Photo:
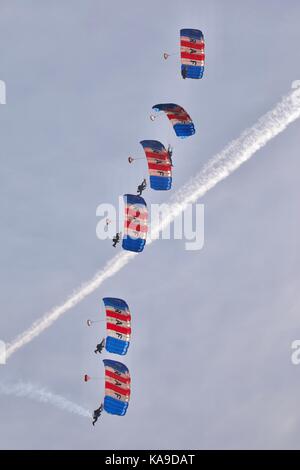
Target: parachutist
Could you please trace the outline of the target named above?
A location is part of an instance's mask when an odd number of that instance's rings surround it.
[[[147,185],[146,179],[143,179],[142,183],[138,186],[137,190],[137,194],[140,196],[141,196],[143,191],[146,189]]]
[[[103,410],[103,404],[101,403],[100,407],[98,409],[94,410],[93,415],[93,423],[92,421],[93,426],[94,426],[98,419],[100,417]]]
[[[181,72],[183,79],[186,79],[187,77],[187,67],[185,66],[183,66]]]
[[[100,355],[105,346],[105,339],[101,339],[103,340],[98,344],[97,343],[96,348],[94,352],[97,354],[98,352]]]
[[[113,245],[111,246],[115,247],[116,247],[116,246],[120,241],[120,233],[122,232],[118,232],[113,239]]]
[[[173,163],[172,158],[173,150],[171,146],[169,144],[167,151],[171,166],[173,167]]]

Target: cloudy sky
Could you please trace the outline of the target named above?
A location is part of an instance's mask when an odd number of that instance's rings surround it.
[[[1,298],[0,339],[10,341],[89,278],[115,254],[110,242],[96,239],[96,207],[101,203],[117,203],[118,195],[135,190],[145,172],[144,163],[129,167],[127,155],[141,153],[141,139],[156,139],[174,145],[174,191],[187,181],[205,162],[280,100],[290,90],[293,80],[299,79],[300,3],[296,0],[157,1],[51,0],[2,0],[0,4],[0,41],[2,46],[0,77],[7,85],[7,104],[0,106],[1,209],[0,254]],[[133,338],[126,361],[132,375],[132,396],[127,415],[121,419],[104,413],[94,429],[89,420],[25,398],[0,396],[0,445],[2,449],[129,449],[299,448],[300,416],[299,406],[300,368],[291,363],[291,341],[300,339],[299,170],[299,122],[295,123],[202,199],[205,206],[205,247],[199,252],[186,251],[183,241],[158,241],[35,340],[14,355],[0,370],[0,382],[12,384],[22,381],[36,383],[93,411],[103,398],[103,382],[82,383],[82,374],[103,375],[102,361],[92,353],[96,341],[104,334],[103,326],[88,330],[84,320],[103,315],[102,296],[123,297],[130,305],[133,318]],[[203,81],[181,80],[177,56],[164,63],[162,52],[177,52],[179,28],[200,28],[206,37],[206,73]],[[177,102],[186,108],[195,121],[196,135],[184,141],[177,140],[166,118],[152,123],[148,117],[153,103]],[[168,196],[148,190],[145,195],[148,204],[166,201]]]

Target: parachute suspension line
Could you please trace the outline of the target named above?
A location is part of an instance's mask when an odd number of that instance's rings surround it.
[[[163,58],[166,60],[171,56],[177,55],[177,52],[174,52],[170,53],[164,52],[163,54]]]
[[[106,321],[104,319],[98,320],[89,320],[88,318],[87,323],[87,325],[90,326],[94,323],[102,322]]]
[[[105,377],[96,377],[94,376],[92,377],[87,374],[85,374],[84,377],[84,382],[87,382],[91,380],[105,380]]]
[[[136,160],[144,160],[144,157],[133,157],[129,156],[128,158],[128,162],[131,163],[132,163]]]
[[[164,115],[164,113],[159,111],[160,112],[156,112],[158,113],[154,115],[155,114],[150,114],[150,120],[153,121],[158,118],[159,118]]]

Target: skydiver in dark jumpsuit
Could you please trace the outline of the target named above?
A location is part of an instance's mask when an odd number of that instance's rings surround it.
[[[94,352],[97,354],[98,352],[100,355],[105,346],[105,339],[103,339],[100,343],[96,345],[96,348]]]
[[[186,79],[187,75],[187,67],[185,66],[183,66],[181,72],[183,79]]]
[[[98,419],[100,417],[103,410],[103,404],[101,403],[100,407],[98,409],[94,410],[93,415],[93,423],[92,421],[93,426],[94,426]]]
[[[113,239],[113,245],[111,246],[115,247],[117,247],[115,246],[119,243],[120,239],[120,233],[116,233],[115,237]]]
[[[171,146],[169,144],[168,148],[167,153],[168,151],[168,156],[170,160],[171,165],[173,168],[173,163],[172,158],[173,150]]]
[[[139,186],[138,186],[137,190],[137,194],[140,196],[141,196],[143,191],[146,189],[147,185],[146,179],[145,178]]]

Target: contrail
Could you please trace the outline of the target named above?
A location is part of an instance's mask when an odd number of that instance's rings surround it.
[[[41,388],[38,386],[28,382],[22,382],[22,381],[15,384],[0,383],[0,394],[4,395],[20,397],[24,397],[43,403],[49,404],[57,408],[76,415],[83,417],[91,418],[91,413],[87,410],[81,406],[74,403],[68,400],[62,396],[55,394],[45,388]]]
[[[157,234],[173,221],[180,214],[185,210],[188,204],[194,202],[210,190],[218,183],[226,178],[248,160],[271,140],[287,128],[287,126],[300,117],[300,103],[299,90],[296,89],[286,96],[270,111],[264,115],[251,127],[247,129],[236,139],[231,142],[220,152],[210,159],[200,172],[180,189],[175,194],[170,200],[169,215],[151,229],[151,239],[147,241],[148,245],[157,238]],[[136,254],[124,251],[111,259],[93,278],[78,289],[62,304],[57,306],[33,323],[31,327],[17,337],[7,346],[7,358],[29,342],[53,324],[58,318],[76,305],[93,292],[106,280],[121,270]]]

